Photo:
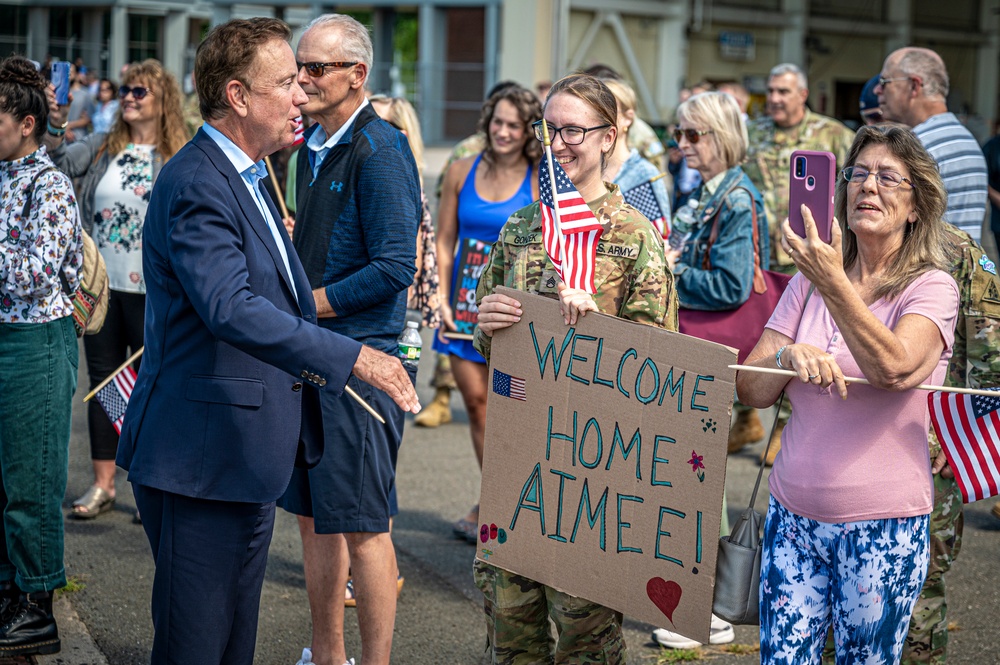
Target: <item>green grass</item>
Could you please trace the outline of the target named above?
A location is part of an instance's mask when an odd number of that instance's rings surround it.
[[[759,652],[759,644],[748,644],[732,643],[721,647],[721,650],[727,653],[737,655],[747,655]]]
[[[74,593],[83,590],[87,585],[75,576],[69,576],[67,579],[67,583],[65,587],[56,590],[57,593]]]
[[[703,660],[703,653],[700,648],[688,649],[677,649],[663,648],[657,658],[656,665],[668,665],[674,663],[691,662]]]

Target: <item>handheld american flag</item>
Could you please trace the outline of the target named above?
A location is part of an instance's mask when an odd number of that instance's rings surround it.
[[[544,246],[547,254],[563,281],[572,288],[584,290],[591,294],[595,293],[594,281],[597,246],[604,229],[558,163],[554,161],[552,165],[555,176],[555,188],[553,188],[547,167],[539,168],[539,182]],[[562,265],[560,257],[560,240],[555,218],[554,207],[558,210],[566,266]]]
[[[653,180],[649,180],[624,192],[623,197],[627,203],[635,208],[649,220],[659,233],[661,237],[666,238],[669,234],[669,223],[667,219],[667,213],[662,210],[654,193],[652,185]]]
[[[1000,391],[996,397],[934,391],[927,396],[932,424],[953,471],[965,503],[969,503],[1000,494],[1000,411]]]
[[[120,436],[123,419],[136,378],[136,372],[130,365],[126,365],[102,388],[94,395],[112,422],[116,431]]]
[[[292,146],[298,146],[304,142],[304,132],[305,130],[303,118],[304,117],[300,116],[295,119],[294,141]]]

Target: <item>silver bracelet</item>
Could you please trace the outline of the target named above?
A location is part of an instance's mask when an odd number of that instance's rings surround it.
[[[790,368],[784,368],[781,362],[781,356],[784,351],[787,347],[787,345],[780,347],[775,356],[775,360],[776,364],[779,369],[786,370]]]

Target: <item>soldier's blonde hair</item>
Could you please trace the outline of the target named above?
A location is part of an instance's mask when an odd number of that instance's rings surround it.
[[[700,93],[691,97],[677,108],[678,124],[689,124],[698,129],[708,129],[713,131],[701,137],[702,142],[707,140],[714,145],[718,154],[728,169],[745,162],[748,146],[748,133],[739,108],[733,97],[725,93],[714,91]]]
[[[874,145],[882,145],[909,170],[908,178],[912,182],[913,206],[917,219],[914,223],[908,223],[901,247],[889,258],[880,283],[873,291],[874,298],[895,298],[920,275],[929,270],[936,269],[947,270],[948,265],[943,249],[945,240],[943,216],[946,209],[947,195],[935,161],[908,127],[894,123],[883,123],[875,126],[862,126],[858,131],[845,163],[845,167],[853,166],[864,149]],[[847,191],[849,184],[842,175],[837,181],[836,212],[843,234],[843,258],[845,270],[850,269],[858,259],[858,239],[848,226]],[[905,182],[900,188],[907,188]]]

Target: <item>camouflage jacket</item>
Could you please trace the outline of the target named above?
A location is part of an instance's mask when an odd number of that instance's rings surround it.
[[[665,158],[666,154],[665,147],[652,127],[647,123],[639,118],[635,118],[626,135],[628,147],[636,149],[643,158],[650,162],[661,172],[666,170]]]
[[[791,154],[796,150],[828,151],[836,156],[838,172],[845,161],[855,134],[837,120],[811,112],[807,107],[803,120],[796,126],[789,128],[778,127],[770,117],[763,117],[748,123],[749,146],[744,170],[762,195],[770,229],[771,264],[778,266],[792,265],[793,261],[780,247],[781,223],[788,217],[789,169]]]
[[[984,249],[968,234],[947,223],[945,249],[950,265],[950,272],[958,284],[960,297],[953,354],[949,362],[946,385],[957,387],[986,388],[1000,385],[1000,279],[997,274],[997,267],[988,257]],[[932,428],[930,435],[931,457],[936,456],[941,449]]]
[[[605,183],[609,193],[591,206],[604,228],[597,252],[595,285],[596,289],[595,301],[601,312],[641,323],[677,331],[677,299],[672,275],[667,269],[660,237],[650,222],[635,209],[626,203],[616,185]],[[502,229],[489,255],[489,261],[479,281],[476,294],[477,304],[500,285],[556,299],[559,278],[543,247],[540,205],[536,202],[512,214]],[[474,346],[489,360],[491,339],[476,327]]]

